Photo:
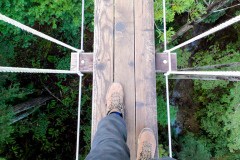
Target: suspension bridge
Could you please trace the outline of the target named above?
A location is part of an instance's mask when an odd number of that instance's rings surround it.
[[[154,33],[154,4],[153,0],[137,0],[133,1],[121,0],[109,0],[105,1],[99,0],[95,0],[94,40],[94,53],[84,53],[84,0],[82,0],[82,16],[81,39],[81,48],[78,49],[27,26],[0,13],[0,20],[15,26],[30,33],[72,50],[70,66],[70,70],[43,69],[31,68],[5,67],[0,65],[0,72],[21,73],[64,74],[75,74],[79,75],[79,93],[76,147],[76,160],[79,158],[79,148],[81,101],[82,78],[84,73],[93,73],[93,79],[92,116],[92,139],[97,129],[98,122],[106,115],[105,100],[105,95],[109,86],[113,82],[119,82],[123,85],[125,92],[126,119],[128,134],[128,138],[127,142],[131,153],[131,159],[136,159],[137,143],[138,136],[141,130],[146,127],[151,128],[154,132],[156,140],[158,136],[157,119],[156,90],[156,73],[164,73],[166,80],[167,109],[168,121],[169,147],[169,156],[172,157],[171,131],[170,116],[169,93],[169,85],[168,81],[170,75],[178,75],[183,78],[191,79],[203,79],[208,76],[229,77],[234,81],[240,81],[240,71],[189,71],[177,70],[177,59],[174,51],[195,41],[205,37],[221,30],[240,21],[240,16],[235,17],[189,40],[170,49],[167,48],[166,21],[166,13],[165,0],[163,0],[164,30],[164,53],[156,54],[155,50]],[[158,150],[156,150],[155,157],[158,158]]]

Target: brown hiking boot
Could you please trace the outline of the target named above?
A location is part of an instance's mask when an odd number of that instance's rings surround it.
[[[106,96],[107,108],[107,115],[111,114],[113,112],[117,112],[121,113],[124,118],[124,101],[123,103],[124,95],[123,88],[121,84],[119,83],[113,83],[109,88]]]
[[[149,128],[144,128],[141,132],[138,139],[138,143],[137,156],[137,160],[149,160],[153,158],[154,158],[156,147],[156,141],[153,131]]]

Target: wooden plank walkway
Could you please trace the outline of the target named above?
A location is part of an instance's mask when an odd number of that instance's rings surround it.
[[[123,85],[125,93],[125,98],[126,114],[125,119],[127,124],[128,134],[128,141],[127,141],[131,154],[131,159],[136,159],[137,143],[138,136],[141,130],[145,127],[153,129],[157,140],[157,119],[156,96],[155,50],[154,43],[154,19],[153,0],[95,0],[95,21],[94,46],[93,69],[93,96],[92,119],[92,139],[95,133],[98,123],[101,119],[106,116],[105,96],[108,88],[112,82],[119,82]],[[156,151],[155,157],[158,156]]]
[[[95,24],[94,33],[94,50],[93,79],[92,114],[92,140],[97,128],[98,122],[106,115],[105,100],[105,96],[109,86],[113,81],[113,56],[114,46],[113,42],[114,38],[114,24],[113,26],[114,20],[114,0],[95,0],[95,13],[94,26]]]
[[[155,43],[154,38],[155,40],[154,33],[154,5],[152,0],[135,0],[135,43],[135,61],[136,95],[136,135],[139,135],[143,128],[150,128],[154,131],[156,139],[158,145],[158,138],[157,117],[156,91],[156,83],[155,60]],[[155,155],[156,158],[158,155],[157,148]]]
[[[133,1],[129,0],[115,0],[115,36],[114,34],[115,39],[114,52],[114,81],[119,82],[123,85],[125,96],[125,102],[126,110],[125,119],[127,123],[127,128],[128,134],[127,143],[129,148],[136,149],[135,138],[136,140],[135,133],[135,86],[134,63],[134,18]],[[136,158],[136,152],[133,150],[131,150],[131,156]]]

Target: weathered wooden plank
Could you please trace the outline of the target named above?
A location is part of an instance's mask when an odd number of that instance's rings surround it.
[[[162,53],[160,54],[156,54],[156,72],[160,73],[164,73],[168,71],[169,69],[168,58],[168,54],[166,53]],[[172,71],[177,71],[177,57],[176,53],[171,53],[171,67]]]
[[[94,136],[97,128],[98,123],[106,114],[105,98],[107,90],[113,81],[113,40],[114,26],[113,28],[114,20],[114,0],[95,0],[95,13],[94,26],[95,24],[94,31],[94,54],[93,79],[93,83],[92,116],[92,140]]]
[[[91,73],[93,70],[93,54],[91,53],[81,53],[79,58],[80,64],[80,71],[83,73]],[[70,70],[73,71],[77,71],[77,63],[78,53],[73,52],[72,54],[71,52],[71,61]]]
[[[158,145],[158,139],[157,116],[156,93],[156,83],[155,60],[155,53],[154,30],[154,5],[153,0],[135,0],[135,60],[135,64],[136,100],[136,143],[139,134],[143,128],[147,127],[153,130],[156,138],[156,142]],[[155,155],[156,159],[158,156],[157,148]]]
[[[132,160],[136,159],[135,135],[135,89],[134,66],[134,7],[133,5],[134,1],[126,0],[115,0],[115,28],[114,63],[114,81],[119,82],[123,85],[125,96],[125,122],[126,120],[128,134],[127,143],[129,147]]]

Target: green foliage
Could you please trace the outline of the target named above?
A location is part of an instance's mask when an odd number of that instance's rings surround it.
[[[157,99],[157,110],[158,116],[157,114],[158,120],[158,122],[161,124],[159,125],[166,126],[167,124],[167,105],[162,96],[158,96]],[[170,106],[170,111],[171,123],[173,124],[175,121],[176,120],[177,108],[173,106]]]
[[[165,77],[161,75],[157,75],[156,79],[157,83],[157,113],[157,117],[159,124],[165,127],[167,124],[167,105],[165,100],[164,99],[163,94],[164,96],[166,91],[165,87],[166,83],[165,82]],[[174,123],[176,119],[177,111],[178,110],[176,106],[171,106],[170,104],[170,111],[171,121],[172,125]]]
[[[230,152],[234,152],[240,150],[240,142],[237,135],[240,128],[238,123],[239,113],[238,113],[240,101],[239,97],[239,83],[232,84],[228,82],[224,81],[211,81],[207,82],[201,81],[196,81],[195,84],[196,93],[198,93],[198,101],[202,103],[203,108],[198,112],[198,117],[201,117],[201,125],[202,129],[208,133],[207,136],[211,140],[214,145],[212,149],[216,157],[220,157],[226,154],[230,151]]]
[[[179,68],[187,68],[188,66],[188,61],[191,55],[191,53],[184,50],[185,51],[179,50],[177,52],[177,64]]]
[[[5,159],[73,159],[75,147],[77,107],[78,83],[75,77],[66,76],[46,75],[37,76],[29,74],[27,78],[25,75],[5,74],[1,74],[0,77],[0,141],[0,155],[4,155]],[[0,2],[1,13],[42,32],[78,48],[80,44],[81,14],[81,0],[62,0],[54,1],[44,0],[40,1],[34,0],[8,0]],[[70,51],[64,48],[32,35],[6,23],[0,21],[0,66],[6,66],[69,69],[70,59]],[[13,107],[14,105],[27,100],[26,95],[30,100],[32,97],[43,96],[49,93],[44,90],[42,85],[48,87],[50,91],[60,99],[57,101],[53,100],[35,111],[32,115],[14,124],[10,125],[15,115]],[[86,148],[81,149],[81,153],[86,154],[90,147],[90,131],[91,107],[87,107],[85,115],[89,117],[82,119],[86,125],[81,130],[84,139],[81,139],[81,144],[84,143],[88,144]],[[93,31],[93,15],[94,5],[93,0],[85,2],[85,29],[88,33]],[[83,105],[89,106],[91,100],[90,98],[91,94],[87,93],[83,100]],[[17,82],[22,83],[20,86]],[[35,90],[34,95],[32,90]]]
[[[3,103],[12,103],[18,99],[23,99],[21,98],[27,97],[25,96],[32,93],[32,90],[25,89],[21,89],[20,86],[20,84],[14,84],[10,86],[9,87],[8,89],[4,88],[0,88],[1,89],[0,96],[0,102]]]
[[[194,80],[194,97],[195,103],[199,104],[199,110],[197,113],[197,119],[199,120],[202,134],[201,136],[195,135],[195,140],[201,139],[205,139],[206,144],[212,156],[216,159],[237,159],[239,150],[239,140],[238,136],[240,129],[238,123],[239,118],[238,107],[240,103],[239,94],[239,83],[234,83],[226,81],[206,81]],[[196,53],[193,58],[193,66],[204,66],[218,64],[224,64],[236,62],[240,62],[239,45],[240,41],[238,40],[235,42],[228,43],[223,45],[220,40],[217,40],[214,45],[210,46],[208,50],[203,50]],[[231,68],[220,68],[223,70],[239,70],[239,67],[233,67]],[[239,37],[238,32],[239,28],[237,24],[234,28]],[[214,36],[210,36],[208,40],[209,42],[214,40]],[[181,58],[187,60],[187,57],[179,56]],[[186,155],[180,155],[183,160]],[[182,67],[186,67],[185,63]],[[180,66],[182,64],[180,59]],[[220,69],[213,69],[219,71]]]
[[[167,30],[167,40],[168,42],[171,41],[171,38],[175,33],[174,29],[171,27]],[[164,42],[164,35],[162,30],[159,29],[155,32],[157,32],[157,37],[159,42]]]
[[[237,156],[237,153],[240,149],[238,136],[240,128],[238,124],[239,114],[239,107],[238,106],[240,102],[239,95],[239,83],[233,83],[226,81],[203,81],[195,80],[194,84],[195,101],[200,103],[201,107],[197,114],[200,121],[201,127],[203,131],[207,133],[207,134],[203,136],[209,140],[208,145],[212,147],[210,147],[211,153],[216,158],[226,157],[224,159],[231,157]],[[226,45],[224,51],[218,42],[214,45],[209,47],[208,51],[203,51],[199,52],[194,56],[193,61],[193,66],[199,66],[230,63],[235,62],[240,62],[239,45],[239,40],[234,43],[230,43]],[[220,70],[240,70],[239,66],[234,68],[225,68]]]
[[[182,13],[187,12],[189,13],[189,21],[194,19],[198,18],[200,14],[204,13],[206,9],[205,8],[203,3],[201,2],[197,2],[193,0],[170,0],[166,1],[166,16],[167,22],[173,22],[174,20],[175,15],[178,15]],[[155,3],[155,19],[161,21],[163,17],[162,6],[162,1],[158,0],[156,0]]]
[[[14,118],[14,111],[12,105],[11,105],[19,99],[23,99],[24,98],[29,94],[33,92],[30,90],[24,90],[19,87],[19,84],[15,84],[7,88],[0,88],[0,150],[2,150],[1,146],[5,145],[3,144],[11,140],[10,134],[11,135],[14,131],[14,127],[11,125]]]
[[[15,132],[14,131],[13,127],[10,125],[14,115],[13,112],[12,108],[11,107],[6,105],[1,102],[0,103],[0,145],[1,146],[6,142],[9,140],[11,133]],[[0,147],[0,154],[1,152],[2,147]]]
[[[196,137],[192,134],[187,134],[187,135],[183,137],[180,143],[182,148],[181,152],[178,154],[179,160],[210,160],[211,156],[210,150],[207,144],[206,140],[202,139],[201,139],[198,137]]]
[[[46,134],[49,123],[50,123],[46,115],[45,114],[41,114],[38,116],[38,120],[37,118],[35,122],[37,124],[37,128],[36,126],[33,131],[34,133],[34,138],[36,138],[38,140],[46,139]]]
[[[70,66],[69,66],[71,59],[70,61],[71,58],[69,53],[68,55],[67,55],[60,59],[57,60],[59,61],[55,61],[56,67],[57,69],[64,70],[70,70]],[[66,79],[66,75],[62,74],[58,75],[56,75],[60,78],[62,78]]]
[[[194,66],[215,65],[213,64],[224,64],[234,62],[238,62],[240,59],[240,53],[238,49],[238,47],[240,44],[240,40],[239,40],[235,43],[230,43],[226,45],[226,49],[224,50],[220,49],[219,45],[218,43],[210,47],[208,51],[204,51],[198,52],[194,58]],[[233,70],[233,68],[229,68],[232,70]]]
[[[229,148],[230,152],[232,152],[240,150],[240,140],[239,136],[240,126],[239,122],[240,116],[240,83],[235,83],[234,88],[233,87],[230,91],[230,97],[227,98],[230,99],[229,107],[231,110],[228,109],[227,111],[226,120],[224,116],[224,120],[223,118],[225,128],[223,128],[224,132],[227,132],[228,135],[227,140],[227,147]]]
[[[81,127],[81,135],[83,135],[84,142],[83,149],[84,147],[84,152],[82,152],[82,159],[86,159],[85,158],[89,152],[91,147],[91,124],[92,118],[91,120],[92,114],[91,114],[92,112],[91,107],[88,106],[92,104],[91,103],[92,100],[90,96],[92,94],[92,90],[91,86],[84,86],[84,90],[83,91],[81,104],[82,108],[82,115],[86,115],[84,116],[82,116],[82,120],[85,122]]]
[[[0,65],[3,66],[7,66],[9,65],[9,61],[12,61],[14,58],[14,45],[10,45],[5,41],[4,40],[1,35],[0,40],[0,49],[1,47],[0,54],[0,60],[1,58]]]
[[[28,1],[24,0],[14,0],[12,1],[1,1],[0,4],[1,12],[12,18],[24,23],[30,26],[44,26],[41,30],[48,34],[54,33],[54,37],[58,36],[58,39],[63,40],[65,39],[69,43],[77,47],[78,47],[78,43],[80,39],[79,33],[79,29],[81,25],[81,0],[59,0],[54,2],[47,0],[38,1],[36,0],[32,0]],[[5,23],[1,22],[0,28],[3,35],[10,36],[10,34],[15,37],[14,41],[19,45],[20,40],[24,40],[22,44],[26,44],[31,45],[31,41],[36,39],[32,36],[29,35],[25,36],[25,32],[22,32],[18,29]],[[87,17],[85,23],[87,28],[92,28],[93,14],[93,0],[86,2],[86,6],[85,8],[87,12],[86,17]],[[59,36],[63,34],[65,36]]]
[[[195,0],[167,0],[166,3],[166,14],[167,26],[173,22],[174,22],[175,17],[184,13],[188,13],[188,20],[186,21],[192,21],[198,19],[200,15],[205,13],[206,11],[206,9],[203,2],[201,1],[196,2]],[[155,19],[157,26],[161,26],[159,27],[157,27],[157,32],[158,42],[161,43],[163,42],[163,11],[162,0],[156,0],[154,1],[155,11]],[[171,27],[169,27],[167,30],[167,38],[169,42],[171,41],[171,37],[175,34],[176,30],[175,28]]]
[[[36,76],[30,75],[0,74],[0,155],[6,158],[0,158],[1,159],[73,159],[75,148],[78,90],[78,80],[76,77],[60,75],[48,75]],[[201,125],[201,136],[197,135],[187,134],[181,142],[182,151],[179,154],[180,159],[210,159],[211,155],[216,159],[240,159],[239,156],[240,145],[239,134],[240,127],[238,122],[240,113],[239,106],[239,83],[235,83],[223,81],[194,81],[195,94],[193,97],[199,106],[198,119]],[[38,30],[78,48],[80,43],[81,0],[59,0],[55,1],[45,0],[5,0],[0,2],[1,13],[6,15]],[[6,66],[69,69],[70,55],[70,51],[66,49],[34,36],[6,23],[0,21],[0,66]],[[203,1],[187,0],[167,0],[167,37],[169,42],[182,24],[193,21],[198,19],[200,15],[206,13],[206,9]],[[223,47],[219,40],[207,50],[201,51],[196,53],[193,60],[193,66],[200,66],[236,62],[240,62],[240,56],[239,49],[240,41],[230,43]],[[81,135],[80,139],[82,148],[80,149],[81,155],[83,160],[90,150],[91,130],[91,83],[91,77],[86,75],[84,80],[82,100]],[[42,85],[47,86],[49,89],[57,98],[46,103],[46,105],[38,109],[30,116],[14,124],[10,124],[15,115],[13,106],[36,96],[49,95],[49,93],[44,90]],[[161,127],[165,128],[167,123],[166,104],[163,96],[165,93],[165,81],[164,76],[157,75],[157,88],[158,96],[157,100],[158,108],[158,121]],[[157,42],[163,42],[162,0],[154,0],[155,11]],[[94,5],[93,0],[86,1],[85,8],[85,28],[88,34],[93,32],[93,13]],[[191,53],[189,52],[178,51],[178,66],[183,68],[188,66],[188,60]],[[207,23],[213,23],[226,13],[222,12],[219,14],[213,14],[204,21]],[[175,122],[177,111],[177,107],[171,107],[171,122]],[[164,148],[165,145],[163,141],[159,146],[161,156],[166,156],[167,152]],[[239,25],[234,25],[234,28],[239,37]],[[209,42],[214,40],[214,36],[208,38]],[[184,17],[179,21],[178,17]],[[235,71],[240,69],[236,67]]]
[[[160,143],[158,147],[159,149],[159,157],[161,158],[169,156],[168,155],[168,151],[164,149],[163,145],[161,144]]]
[[[213,13],[202,22],[209,23],[213,23],[218,20],[218,19],[224,15],[225,15],[225,11],[221,11],[223,12],[219,12]]]

